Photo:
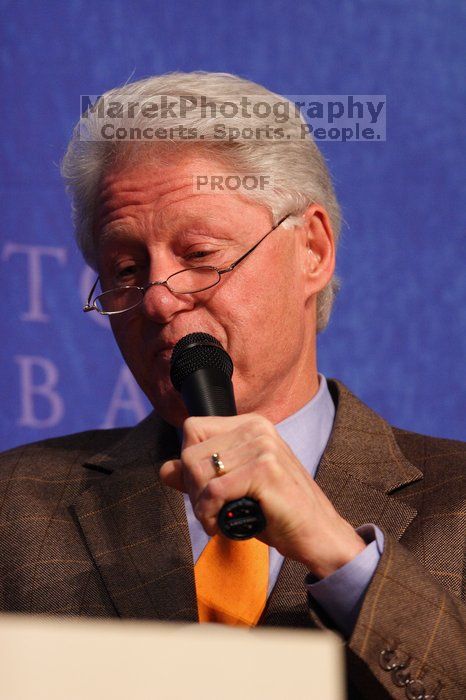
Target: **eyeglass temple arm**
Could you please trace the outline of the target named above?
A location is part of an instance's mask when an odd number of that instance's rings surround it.
[[[92,305],[91,302],[92,297],[99,282],[100,278],[98,276],[90,292],[86,303],[84,307],[83,308],[83,312],[88,312],[96,309],[95,305]]]
[[[223,274],[232,270],[259,246],[262,241],[282,224],[292,214],[287,214],[269,231],[249,250],[244,253],[240,258],[233,263],[227,268],[218,271],[219,274]]]

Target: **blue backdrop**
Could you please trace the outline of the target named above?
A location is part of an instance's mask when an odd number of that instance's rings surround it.
[[[465,235],[462,207],[464,180],[461,131],[464,109],[463,34],[466,8],[459,0],[353,0],[312,0],[301,5],[281,0],[192,2],[46,0],[1,2],[3,168],[0,185],[2,221],[0,246],[2,342],[0,348],[1,448],[54,435],[90,428],[132,424],[144,416],[149,407],[124,367],[105,320],[79,310],[93,277],[81,260],[73,242],[69,208],[57,168],[79,111],[79,94],[98,94],[129,79],[175,70],[219,70],[237,73],[283,94],[387,94],[387,141],[372,143],[324,143],[322,147],[334,177],[345,220],[338,267],[344,283],[329,327],[319,340],[320,370],[345,381],[363,400],[396,425],[421,432],[464,439],[466,319]]]

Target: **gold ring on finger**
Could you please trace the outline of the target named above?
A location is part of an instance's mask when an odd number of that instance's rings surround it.
[[[225,474],[226,472],[225,467],[218,453],[213,453],[211,456],[211,460],[213,465],[216,472],[216,476],[221,476]]]

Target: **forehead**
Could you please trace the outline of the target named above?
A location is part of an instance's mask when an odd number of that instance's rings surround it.
[[[196,177],[211,177],[225,172],[225,165],[214,159],[198,155],[175,157],[159,162],[129,164],[107,171],[101,178],[98,189],[94,222],[94,235],[99,237],[117,229],[138,230],[156,227],[168,231],[181,226],[195,227],[237,225],[246,219],[256,224],[265,219],[270,221],[271,217],[267,208],[251,199],[235,192],[217,194],[199,190],[196,184]]]

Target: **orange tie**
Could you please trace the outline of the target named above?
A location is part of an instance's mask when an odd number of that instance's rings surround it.
[[[231,540],[220,534],[212,537],[201,554],[194,568],[199,617],[200,622],[216,622],[231,625],[252,627],[256,625],[265,606],[268,586],[268,546],[256,539],[241,541]]]

